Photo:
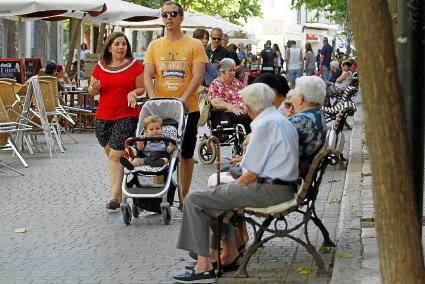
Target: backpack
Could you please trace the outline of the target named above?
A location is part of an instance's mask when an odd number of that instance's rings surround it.
[[[215,80],[218,76],[218,71],[211,63],[207,63],[204,75],[204,79],[205,85],[206,86],[208,87],[214,79]]]

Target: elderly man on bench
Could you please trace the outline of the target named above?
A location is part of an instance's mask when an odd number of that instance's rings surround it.
[[[210,223],[227,211],[237,208],[252,207],[265,207],[281,203],[293,198],[297,187],[299,153],[298,152],[298,134],[296,128],[283,116],[276,109],[273,105],[275,95],[272,89],[265,84],[260,83],[251,85],[240,91],[247,112],[253,120],[251,124],[252,130],[251,139],[241,164],[243,168],[247,170],[235,183],[220,185],[213,190],[191,192],[185,199],[183,210],[183,217],[176,248],[194,252],[198,255],[198,261],[192,272],[174,276],[174,281],[181,283],[201,282],[206,283],[215,283],[216,275],[210,255]]]

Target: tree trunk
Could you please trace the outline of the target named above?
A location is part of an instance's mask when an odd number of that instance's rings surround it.
[[[373,190],[381,274],[383,283],[425,283],[425,274],[420,233],[421,225],[416,217],[413,184],[413,177],[408,157],[405,110],[403,104],[400,84],[397,71],[391,19],[387,0],[349,0],[348,4],[354,36],[358,50],[358,59],[366,117],[366,133],[373,175]],[[418,147],[422,147],[423,143],[419,143]]]
[[[103,23],[100,25],[99,32],[96,47],[95,53],[101,53],[103,47],[104,41],[104,37],[106,30],[106,25],[107,24]]]
[[[399,0],[388,0],[389,5],[390,9],[391,17],[392,21],[393,33],[396,34],[397,26],[397,1]]]
[[[69,48],[66,60],[65,70],[67,74],[71,74],[71,67],[74,54],[74,48],[75,50],[77,44],[77,40],[80,35],[81,25],[81,20],[79,19],[72,19],[71,17],[70,22],[70,31]]]
[[[16,58],[18,55],[16,51],[15,40],[16,28],[16,24],[14,21],[8,20],[4,20],[6,28],[5,29],[7,32],[7,52],[6,57],[9,58]]]

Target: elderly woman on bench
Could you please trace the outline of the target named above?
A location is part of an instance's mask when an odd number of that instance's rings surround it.
[[[314,157],[324,144],[326,136],[326,122],[321,110],[322,105],[326,94],[326,87],[323,80],[316,76],[304,76],[296,79],[296,87],[288,93],[285,102],[285,107],[292,108],[294,113],[293,115],[289,115],[289,120],[297,129],[299,136],[299,149],[300,159],[299,163],[300,177],[305,177]]]
[[[283,116],[279,113],[273,105],[275,95],[270,87],[261,83],[248,86],[240,92],[243,99],[246,111],[253,120],[252,125],[252,136],[241,164],[243,168],[247,170],[235,183],[220,185],[213,190],[199,191],[192,192],[187,195],[184,203],[182,223],[177,243],[177,248],[195,252],[198,256],[197,264],[191,272],[175,276],[174,280],[180,283],[191,283],[195,282],[214,283],[216,278],[215,271],[213,267],[209,244],[211,219],[217,218],[226,212],[235,208],[248,207],[265,207],[281,203],[293,198],[296,187],[296,181],[298,177],[298,134],[294,126]]]

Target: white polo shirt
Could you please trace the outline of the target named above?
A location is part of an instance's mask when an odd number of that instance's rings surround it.
[[[297,131],[293,124],[286,119],[282,114],[278,112],[274,106],[270,106],[262,111],[251,123],[251,127],[252,131],[250,141],[245,154],[241,163],[241,167],[247,170],[255,173],[262,177],[265,177],[287,181],[295,181],[298,177],[298,167],[299,157],[298,150],[299,140]]]

